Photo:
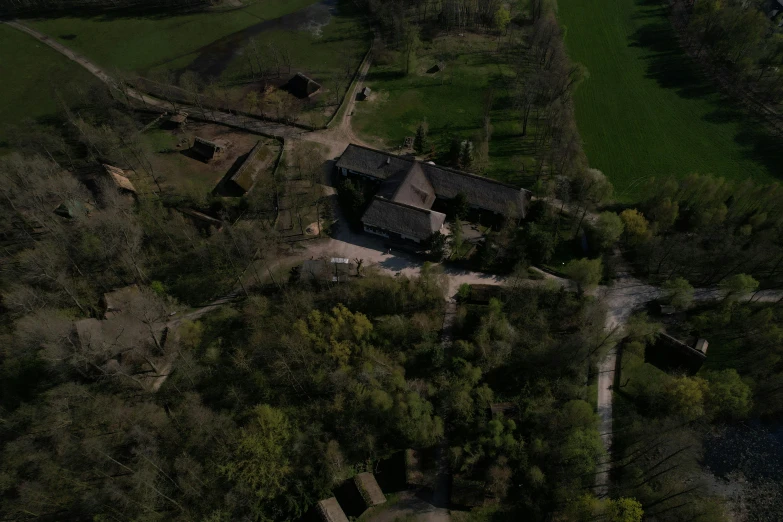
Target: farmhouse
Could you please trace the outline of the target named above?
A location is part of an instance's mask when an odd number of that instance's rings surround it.
[[[322,86],[299,71],[288,83],[288,90],[295,96],[299,98],[307,98],[312,96],[318,92]]]
[[[196,137],[192,147],[192,151],[203,158],[207,162],[219,157],[225,152],[225,146],[221,144],[198,137]]]
[[[445,214],[432,210],[434,205],[447,203],[462,193],[472,209],[491,213],[499,217],[514,215],[525,217],[530,197],[530,192],[483,177],[383,152],[351,144],[335,165],[342,176],[354,176],[378,185],[378,192],[362,218],[364,231],[390,238],[405,239],[420,243],[442,229],[446,218]]]

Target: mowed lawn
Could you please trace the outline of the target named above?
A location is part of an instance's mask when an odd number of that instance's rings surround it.
[[[685,176],[693,172],[715,175],[737,180],[749,178],[768,183],[783,175],[783,143],[770,135],[756,122],[734,104],[722,97],[698,71],[697,67],[681,50],[661,3],[639,0],[559,0],[559,16],[566,29],[566,41],[571,58],[587,67],[589,76],[578,88],[575,96],[577,121],[591,166],[602,170],[614,184],[618,201],[634,202],[642,198],[641,184],[651,177]]]
[[[93,86],[103,85],[84,69],[47,46],[31,37],[8,26],[0,24],[0,97],[0,153],[13,130],[8,126],[20,125],[26,120],[37,120],[55,115],[62,110],[58,95],[68,104],[78,97],[75,93],[80,90],[84,91]]]
[[[514,75],[504,56],[494,53],[497,44],[494,38],[468,33],[464,38],[456,35],[440,36],[425,44],[418,54],[416,70],[405,76],[398,56],[392,54],[393,60],[375,61],[371,67],[365,82],[373,91],[369,100],[357,102],[352,120],[354,129],[369,143],[390,150],[397,150],[402,146],[406,137],[414,136],[420,123],[426,121],[437,161],[442,161],[448,153],[453,138],[468,139],[478,142],[482,131],[484,108],[488,95],[492,97],[491,123],[493,128],[488,161],[483,165],[474,165],[469,169],[511,183],[519,183],[525,166],[531,166],[532,150],[522,137],[518,114],[513,111],[508,89]],[[444,71],[429,74],[429,69],[445,57],[448,57]],[[535,129],[531,126],[530,140]]]
[[[108,14],[91,17],[64,17],[53,19],[25,20],[29,25],[53,37],[106,68],[128,71],[143,71],[172,63],[178,67],[183,66],[182,59],[191,55],[199,49],[223,37],[264,21],[274,19],[316,3],[316,0],[255,0],[243,8],[206,11],[181,15],[155,14],[149,16]]]

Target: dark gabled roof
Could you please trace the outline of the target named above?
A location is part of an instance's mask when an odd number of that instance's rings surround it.
[[[291,93],[298,97],[305,98],[317,92],[322,86],[302,73],[300,72],[288,81],[288,88]]]
[[[392,201],[426,209],[431,208],[436,198],[435,190],[418,162],[414,162],[410,169],[395,191],[391,199]]]
[[[203,156],[207,159],[212,159],[216,154],[224,149],[222,145],[196,136],[193,146],[193,150],[197,153]]]
[[[426,240],[441,229],[446,219],[445,214],[421,208],[376,197],[370,205],[362,218],[362,222],[366,225],[393,232],[413,239]]]
[[[428,164],[422,164],[423,169],[431,183],[437,196],[446,199],[451,199],[461,192],[465,194],[469,205],[505,215],[510,211],[517,212],[523,217],[527,214],[528,192],[488,178]]]
[[[409,170],[413,161],[409,159],[396,156],[379,151],[356,145],[350,144],[335,165],[339,168],[343,168],[382,180],[398,175],[402,179]]]
[[[431,186],[435,196],[445,199],[451,199],[461,192],[465,193],[469,204],[475,207],[505,215],[512,211],[519,213],[523,218],[526,214],[530,192],[488,178],[427,163],[420,163],[414,160],[352,144],[350,144],[336,164],[337,168],[344,168],[383,181],[378,194],[393,201],[399,193],[400,201],[420,207],[413,194],[417,191],[409,191],[400,187],[409,181],[428,191]],[[424,203],[425,207],[430,208],[432,203]],[[425,186],[422,181],[425,177],[428,182]]]

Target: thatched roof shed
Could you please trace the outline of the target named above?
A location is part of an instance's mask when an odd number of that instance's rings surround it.
[[[288,90],[294,95],[300,98],[307,98],[312,96],[318,92],[321,88],[321,85],[316,82],[299,71],[294,77],[290,79],[287,85]]]
[[[373,473],[366,472],[358,474],[354,478],[354,482],[359,492],[367,507],[372,507],[386,502],[386,498],[377,482]]]
[[[246,193],[250,191],[254,185],[257,177],[262,168],[267,165],[267,160],[269,159],[271,152],[269,148],[262,144],[260,139],[253,148],[243,163],[235,173],[231,176],[230,181],[234,183],[242,193]]]
[[[103,298],[104,310],[104,317],[108,319],[128,309],[130,303],[138,296],[140,291],[138,285],[134,284],[129,286],[123,287],[104,294]]]
[[[349,522],[348,519],[340,505],[335,497],[330,497],[317,503],[316,509],[321,520],[325,522]]]
[[[54,209],[54,213],[62,217],[70,219],[76,218],[76,217],[89,215],[95,208],[89,203],[84,203],[80,201],[71,199],[64,201]]]
[[[203,158],[204,160],[209,161],[221,156],[225,152],[226,146],[223,144],[211,141],[198,137],[197,136],[191,149],[192,151]]]
[[[104,170],[108,174],[109,178],[119,190],[135,194],[136,190],[132,183],[126,176],[126,172],[119,168],[107,164],[103,164]]]
[[[699,370],[705,361],[708,344],[705,339],[699,339],[686,343],[661,331],[657,337],[655,343],[646,347],[645,352],[645,361],[664,371],[683,371],[693,374]]]

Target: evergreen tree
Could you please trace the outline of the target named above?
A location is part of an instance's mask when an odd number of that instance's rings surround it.
[[[427,133],[427,128],[426,123],[422,122],[418,127],[414,141],[413,146],[415,151],[420,154],[424,153],[427,149],[429,144]]]

